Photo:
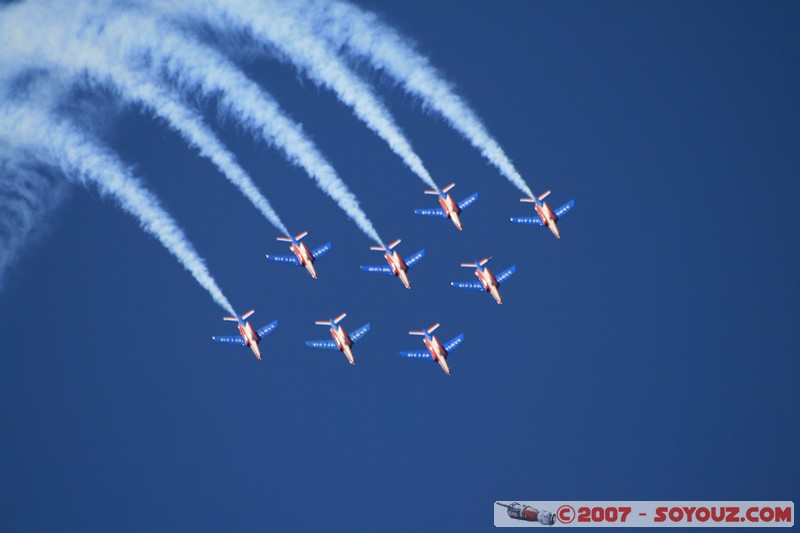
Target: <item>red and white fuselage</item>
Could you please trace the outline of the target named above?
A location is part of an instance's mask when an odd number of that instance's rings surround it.
[[[495,277],[491,272],[488,267],[484,267],[481,269],[476,267],[475,274],[483,286],[485,290],[491,294],[497,302],[498,304],[502,304],[502,299],[499,293],[499,285]]]
[[[337,345],[338,349],[344,353],[351,365],[355,365],[355,361],[351,349],[353,343],[349,336],[341,326],[336,327],[331,327],[330,332],[333,339]]]
[[[250,347],[256,357],[260,360],[262,359],[258,345],[260,341],[260,337],[248,321],[243,323],[240,321],[238,325],[239,332],[246,344],[246,345]]]
[[[318,279],[313,264],[315,259],[303,242],[293,242],[290,246],[291,251],[293,252],[302,266],[304,266],[313,278]]]
[[[447,217],[451,219],[456,227],[460,230],[463,230],[459,215],[461,210],[457,204],[449,194],[443,195],[440,194],[439,198],[439,202]]]
[[[535,205],[536,212],[545,226],[549,228],[556,238],[560,238],[560,236],[556,221],[556,217],[549,205],[546,202],[542,201]]]
[[[450,370],[446,360],[447,352],[436,336],[431,335],[425,337],[423,340],[434,361],[438,362],[441,367],[447,375],[450,375]]]
[[[408,268],[405,262],[399,255],[396,250],[393,250],[391,254],[387,252],[383,253],[385,258],[392,270],[393,274],[399,278],[405,286],[406,288],[410,289],[410,283],[407,274]]]

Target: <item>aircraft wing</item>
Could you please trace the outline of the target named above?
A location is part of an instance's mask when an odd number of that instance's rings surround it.
[[[415,359],[424,359],[431,360],[432,358],[428,351],[403,351],[399,353],[404,357]]]
[[[316,259],[323,255],[329,251],[330,251],[332,247],[332,243],[330,242],[312,251],[312,256]]]
[[[358,342],[361,338],[363,338],[370,329],[370,324],[366,324],[352,333],[350,336],[351,341],[354,343]]]
[[[408,268],[412,267],[423,258],[425,254],[425,249],[419,251],[405,259],[405,262]]]
[[[428,209],[415,209],[414,212],[415,214],[429,216],[436,216],[445,218],[446,214],[444,210],[440,208],[432,208]]]
[[[463,333],[447,342],[444,347],[447,352],[450,352],[459,346],[463,342],[464,338],[464,334]]]
[[[294,256],[267,255],[266,254],[267,259],[275,262],[292,264],[300,266],[300,264],[296,257]]]
[[[212,339],[218,342],[237,345],[246,346],[245,340],[240,336],[213,336]]]
[[[259,337],[263,337],[269,334],[277,328],[278,322],[277,320],[257,330],[257,335],[258,333]]]
[[[457,288],[483,291],[485,290],[483,284],[477,281],[471,281],[467,282],[451,282],[451,285]]]
[[[538,216],[536,217],[511,217],[511,221],[515,223],[523,224],[527,224],[539,226],[543,226],[544,224]]]
[[[464,199],[460,202],[458,204],[459,209],[463,210],[462,211],[472,205],[478,198],[478,193],[475,193],[470,196]]]
[[[372,266],[360,266],[361,269],[366,272],[381,273],[390,275],[394,274],[391,268],[387,265],[374,265]]]
[[[318,340],[316,341],[306,341],[306,345],[310,347],[315,348],[333,350],[338,350],[337,344],[332,340]]]
[[[572,200],[567,203],[557,208],[554,212],[557,219],[561,218],[569,211],[574,207],[574,200]]]
[[[498,274],[496,277],[498,284],[502,284],[515,273],[517,267],[513,266]]]

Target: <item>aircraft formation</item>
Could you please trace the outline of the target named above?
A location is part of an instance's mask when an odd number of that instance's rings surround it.
[[[349,334],[340,323],[346,316],[345,312],[336,317],[314,322],[329,328],[331,339],[305,341],[310,348],[341,351],[350,364],[355,365],[353,346],[367,335],[371,327],[369,322]],[[422,336],[425,350],[401,351],[400,355],[406,358],[435,361],[449,377],[451,373],[447,359],[448,355],[463,343],[465,337],[463,332],[443,344],[433,333],[441,326],[437,323],[426,329],[408,332],[412,335]],[[398,239],[388,245],[370,247],[371,250],[383,252],[387,265],[369,265],[359,267],[366,272],[396,276],[408,290],[412,287],[407,273],[425,256],[425,249],[420,250],[405,258],[401,257],[396,249],[402,240]],[[495,276],[486,265],[492,258],[487,257],[470,263],[461,263],[462,267],[473,269],[478,281],[455,281],[450,284],[456,288],[474,290],[489,293],[499,305],[503,302],[498,288],[516,272],[514,264]],[[309,232],[303,232],[294,237],[277,237],[278,241],[290,243],[290,250],[294,255],[265,255],[270,261],[304,267],[313,278],[318,279],[314,262],[333,248],[331,241],[311,251],[302,240]],[[573,199],[554,210],[543,200],[551,194],[549,190],[538,196],[522,198],[521,202],[534,204],[535,216],[511,217],[511,222],[547,227],[555,237],[561,239],[557,224],[574,206]],[[227,321],[237,322],[239,336],[212,336],[213,341],[250,347],[257,359],[262,360],[259,344],[263,338],[277,328],[277,320],[257,330],[246,320],[255,312],[251,310],[241,316],[223,317]],[[424,194],[437,195],[441,208],[425,209],[415,209],[414,214],[449,218],[458,230],[463,230],[460,215],[478,199],[477,192],[456,203],[449,192],[456,184],[451,184],[439,190],[426,190]]]

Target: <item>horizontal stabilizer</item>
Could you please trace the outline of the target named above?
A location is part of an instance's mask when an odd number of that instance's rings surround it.
[[[425,250],[423,249],[410,256],[405,259],[406,266],[410,269],[412,267],[423,258],[425,254]]]
[[[475,263],[461,263],[460,265],[461,267],[472,268],[477,268],[477,264]]]
[[[427,216],[433,216],[446,218],[446,214],[444,210],[440,208],[429,208],[425,209],[415,209],[414,212],[415,214]]]
[[[502,284],[516,272],[516,266],[512,266],[501,273],[496,277],[498,284]]]
[[[455,187],[455,183],[451,183],[442,189],[442,192],[445,193],[449,192],[449,191]]]
[[[424,194],[429,195],[439,195],[439,191],[435,190],[426,190],[425,189]]]
[[[281,263],[297,265],[299,266],[300,264],[298,260],[295,256],[288,256],[272,255],[266,254],[266,258],[271,261]]]
[[[402,239],[397,239],[397,240],[388,245],[389,250],[393,250],[396,246],[400,244],[401,240]]]
[[[464,334],[463,333],[447,342],[444,347],[447,352],[451,352],[456,348],[463,342],[464,338]]]
[[[346,313],[343,313],[337,317],[333,319],[334,323],[337,324],[346,317]]]
[[[432,334],[434,331],[440,327],[440,323],[437,323],[427,329],[428,334]]]
[[[386,274],[389,275],[395,275],[391,268],[387,265],[373,265],[371,266],[360,266],[361,269],[366,272]]]
[[[475,281],[470,281],[468,282],[451,282],[451,285],[457,288],[473,290],[484,291],[485,289],[482,283]]]
[[[315,321],[316,326],[317,325],[330,326],[330,320],[325,320],[321,321]]]
[[[212,336],[213,341],[229,344],[244,346],[246,345],[245,340],[240,336]]]
[[[306,345],[313,348],[332,350],[337,350],[339,349],[336,343],[332,340],[317,340],[315,341],[306,341]]]
[[[298,241],[299,241],[308,235],[308,231],[305,231],[295,236],[295,240]]]
[[[248,319],[250,316],[254,314],[254,310],[251,310],[243,314],[241,318],[244,320]]]
[[[575,202],[572,200],[567,203],[561,206],[554,211],[554,213],[557,219],[561,218],[574,207]]]
[[[549,190],[538,196],[539,201],[543,201],[544,199],[550,195],[551,191]]]
[[[491,257],[487,257],[478,262],[480,266],[483,266],[493,259]]]
[[[462,211],[472,205],[478,198],[478,193],[475,193],[470,196],[464,199],[458,203],[458,206]]]
[[[525,197],[520,199],[520,202],[527,203],[536,203],[536,200],[533,198],[529,197]]]
[[[291,237],[277,237],[276,239],[277,241],[286,242],[293,242]]]
[[[363,338],[370,329],[370,324],[368,323],[353,332],[350,336],[351,341],[354,343],[358,342],[361,338]]]
[[[539,217],[511,217],[510,220],[515,223],[522,224],[526,224],[540,226],[544,225],[542,221]]]
[[[401,351],[400,353],[403,357],[415,359],[424,359],[431,360],[432,358],[429,352],[425,351]]]
[[[263,337],[269,334],[276,329],[278,325],[278,321],[276,320],[269,324],[257,330],[258,337]]]

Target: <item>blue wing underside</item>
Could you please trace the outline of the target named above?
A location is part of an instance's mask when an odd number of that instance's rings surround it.
[[[268,259],[274,262],[282,263],[291,264],[299,266],[300,264],[298,260],[295,256],[268,255],[266,255],[267,259]]]
[[[313,348],[332,350],[337,350],[338,352],[338,347],[336,343],[332,340],[317,340],[313,341],[306,341],[306,345]]]
[[[240,336],[214,336],[211,338],[215,341],[223,343],[244,346],[246,345],[245,340]]]

